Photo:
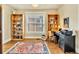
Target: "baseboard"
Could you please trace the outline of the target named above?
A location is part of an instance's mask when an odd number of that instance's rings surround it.
[[[79,49],[76,49],[76,53],[79,53]]]
[[[1,43],[4,44],[5,44],[11,40],[11,39],[7,40],[6,40]]]

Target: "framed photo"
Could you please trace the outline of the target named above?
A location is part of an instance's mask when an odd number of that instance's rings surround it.
[[[69,28],[69,17],[65,18],[64,19],[64,26],[67,28]]]

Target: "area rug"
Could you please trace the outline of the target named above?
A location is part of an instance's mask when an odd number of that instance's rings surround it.
[[[30,42],[18,42],[5,53],[10,54],[49,54],[50,52],[46,43],[47,42],[40,42],[36,43]]]

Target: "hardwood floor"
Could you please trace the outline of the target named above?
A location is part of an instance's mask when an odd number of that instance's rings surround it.
[[[12,40],[3,45],[3,53],[4,53],[9,49],[17,42],[38,42],[42,40],[36,39],[24,39],[22,40]],[[56,44],[52,42],[46,41],[46,42],[51,53],[52,54],[63,54],[63,50],[58,47],[58,44]]]

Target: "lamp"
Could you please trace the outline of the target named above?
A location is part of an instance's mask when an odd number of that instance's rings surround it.
[[[60,24],[58,27],[59,28],[61,28]]]

